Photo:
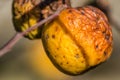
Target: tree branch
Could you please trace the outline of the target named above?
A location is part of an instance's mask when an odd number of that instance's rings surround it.
[[[58,9],[54,14],[43,20],[37,23],[36,24],[25,31],[23,32],[18,32],[20,33],[17,32],[5,45],[1,48],[0,49],[0,57],[1,57],[11,50],[14,45],[22,38],[23,38],[23,36],[34,30],[42,25],[48,21],[55,19],[57,16],[58,18],[59,13],[64,9],[67,8],[67,5],[64,5],[59,8]]]

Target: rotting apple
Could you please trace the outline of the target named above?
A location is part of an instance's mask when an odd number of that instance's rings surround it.
[[[62,71],[68,74],[75,75],[81,74],[100,64],[104,62],[110,57],[112,50],[113,41],[112,35],[112,31],[108,21],[107,18],[103,12],[98,9],[94,7],[88,6],[84,7],[76,8],[70,8],[63,10],[57,18],[44,26],[42,33],[42,40],[45,50],[47,54],[51,60],[53,64],[55,64],[56,67]]]

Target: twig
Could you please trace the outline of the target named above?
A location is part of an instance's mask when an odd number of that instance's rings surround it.
[[[43,20],[37,23],[33,26],[26,30],[26,31],[18,33],[18,32],[13,36],[15,37],[11,37],[13,38],[9,40],[0,50],[0,57],[1,57],[11,50],[14,45],[22,38],[23,38],[23,36],[34,30],[42,25],[48,21],[55,19],[57,16],[58,18],[59,13],[64,9],[68,7],[65,5],[64,5],[59,8],[58,9],[54,14]]]

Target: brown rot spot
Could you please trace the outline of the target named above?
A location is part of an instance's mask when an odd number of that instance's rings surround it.
[[[69,64],[69,62],[65,63],[68,64]]]
[[[58,55],[55,55],[55,59],[57,56]]]
[[[79,58],[80,57],[78,53],[76,55],[75,53],[75,58]]]
[[[72,11],[71,8],[68,12],[69,13],[73,12]]]
[[[65,58],[65,56],[62,57]]]
[[[104,52],[105,57],[107,54],[107,52]]]
[[[81,11],[81,14],[84,15],[85,14],[84,11]]]
[[[81,61],[81,63],[84,63],[84,61]]]
[[[106,31],[101,32],[105,35]]]
[[[59,48],[56,49],[59,50]]]
[[[106,34],[105,37],[106,40],[109,40],[110,36],[109,34]]]
[[[98,45],[95,46],[97,50],[98,46]]]
[[[55,35],[52,35],[52,38],[55,38]]]
[[[100,17],[96,17],[96,20],[99,21],[100,19]]]
[[[97,61],[100,61],[100,58],[98,58]]]

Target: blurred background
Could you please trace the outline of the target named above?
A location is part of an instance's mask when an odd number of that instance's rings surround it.
[[[120,39],[120,26],[117,26],[112,24],[111,23],[113,33],[114,45],[113,53],[111,57],[108,61],[94,69],[82,75],[74,76],[70,76],[65,74],[61,72],[55,67],[54,66],[48,58],[46,54],[42,45],[41,40],[37,40],[31,41],[25,38],[21,39],[14,47],[9,53],[0,58],[0,80],[120,80]],[[11,10],[12,0],[0,0],[0,47],[2,47],[15,33],[15,31],[12,22],[12,14]],[[106,0],[109,2],[111,13],[112,18],[114,19],[117,24],[118,25],[120,25],[120,4],[119,6],[120,0]],[[91,1],[92,0],[71,0],[73,8],[74,7],[81,6]]]

